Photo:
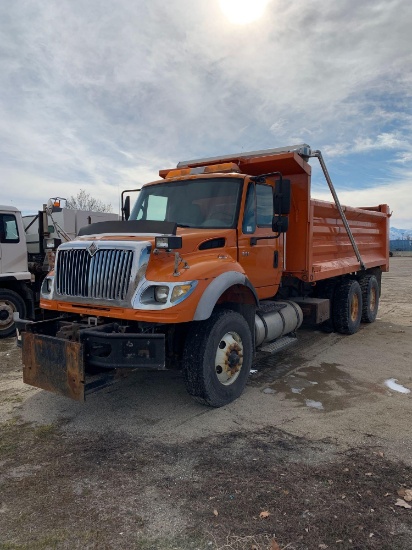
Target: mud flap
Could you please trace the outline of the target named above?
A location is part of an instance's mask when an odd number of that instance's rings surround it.
[[[71,398],[78,401],[85,401],[84,393],[85,385],[84,353],[82,344],[50,336],[33,334],[29,332],[22,332],[23,360],[23,379],[24,383]]]

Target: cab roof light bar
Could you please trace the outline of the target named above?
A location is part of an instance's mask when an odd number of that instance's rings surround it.
[[[236,163],[221,163],[215,165],[195,167],[193,168],[179,168],[171,170],[167,173],[167,178],[181,177],[201,174],[226,173],[240,173],[240,170]]]
[[[295,152],[301,156],[306,162],[311,155],[311,148],[307,143],[300,144],[294,145],[271,149],[246,152],[239,153],[215,157],[209,157],[190,160],[182,161],[177,164],[177,169],[187,168],[191,166],[203,164],[214,164],[221,163],[235,159],[250,158],[262,157],[284,153]]]

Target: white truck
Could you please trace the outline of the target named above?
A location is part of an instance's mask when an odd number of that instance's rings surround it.
[[[60,243],[69,241],[75,238],[81,228],[92,223],[104,221],[114,221],[119,219],[118,214],[68,209],[61,207],[61,199],[50,199],[36,215],[23,216],[16,207],[7,205],[0,205],[0,338],[11,336],[15,333],[15,327],[13,319],[13,313],[18,311],[20,317],[35,320],[39,314],[38,308],[41,284],[44,278],[54,265],[55,250]]]

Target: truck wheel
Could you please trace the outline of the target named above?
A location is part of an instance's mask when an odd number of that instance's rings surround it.
[[[248,323],[239,313],[228,310],[215,312],[207,321],[193,323],[187,337],[183,358],[183,369],[187,391],[198,401],[213,407],[220,407],[231,402],[240,396],[246,384],[250,371],[252,360],[252,336]]]
[[[363,277],[360,281],[360,285],[362,293],[362,322],[367,323],[371,323],[376,320],[379,304],[379,295],[380,293],[378,281],[374,275],[368,275],[370,276]]]
[[[18,312],[21,318],[24,318],[26,314],[26,307],[24,301],[15,291],[7,289],[0,289],[0,338],[5,338],[15,334],[15,327],[13,319],[13,313]]]
[[[357,332],[360,325],[362,313],[362,294],[360,286],[357,280],[350,279],[343,281],[336,286],[333,303],[333,321],[335,330],[340,333],[345,334],[353,334]]]

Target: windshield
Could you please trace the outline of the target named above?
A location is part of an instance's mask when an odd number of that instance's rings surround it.
[[[237,178],[205,178],[176,181],[172,181],[168,183],[152,185],[143,188],[131,213],[129,220],[143,220],[172,221],[183,227],[206,228],[230,228],[235,227],[237,218],[237,210],[243,179]]]

